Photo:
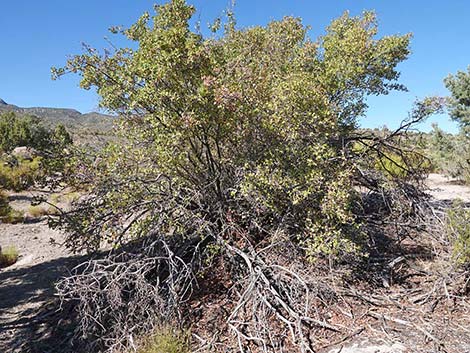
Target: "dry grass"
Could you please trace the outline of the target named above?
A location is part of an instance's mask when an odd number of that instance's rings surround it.
[[[5,248],[4,249],[0,248],[0,267],[3,267],[13,265],[18,259],[19,254],[15,246],[9,246]]]
[[[81,196],[79,192],[70,192],[64,195],[63,196],[66,202],[71,203],[77,201],[80,197]]]
[[[189,332],[181,331],[177,330],[168,327],[160,329],[153,334],[150,338],[144,340],[142,347],[136,352],[141,353],[191,353],[190,342],[190,336]]]
[[[27,212],[31,217],[36,218],[37,218],[48,215],[54,215],[58,213],[58,211],[55,207],[51,206],[38,205],[36,206],[32,206],[28,207],[28,211]]]
[[[10,208],[8,212],[5,216],[0,217],[0,220],[2,223],[15,224],[23,222],[24,218],[24,214],[20,211],[16,210]]]

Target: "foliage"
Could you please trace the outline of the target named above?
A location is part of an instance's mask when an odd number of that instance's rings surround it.
[[[26,146],[41,150],[45,149],[49,144],[49,134],[46,128],[42,126],[39,119],[31,116],[19,116],[13,112],[7,112],[0,115],[0,151],[9,152],[19,146]]]
[[[427,154],[431,160],[435,171],[443,173],[447,173],[453,176],[457,176],[452,164],[452,160],[454,159],[455,147],[455,140],[452,135],[444,132],[437,124],[433,124],[432,127],[433,129],[430,133],[428,139],[428,145]]]
[[[31,160],[14,159],[9,161],[11,163],[5,163],[0,164],[0,188],[9,189],[16,191],[20,191],[25,189],[32,185],[43,176],[43,171],[41,167],[42,163],[42,157],[36,157]]]
[[[453,152],[450,156],[451,166],[451,174],[459,177],[470,183],[470,151],[468,147],[470,139],[470,66],[468,72],[459,71],[454,75],[450,75],[443,81],[451,93],[449,100],[449,112],[451,117],[460,124],[460,131],[454,140]]]
[[[206,260],[227,261],[228,275],[236,294],[249,290],[231,314],[230,327],[239,339],[239,347],[265,341],[274,347],[292,331],[292,343],[304,351],[311,351],[306,334],[310,306],[308,280],[280,265],[273,248],[288,262],[286,253],[296,254],[298,263],[339,259],[360,249],[366,231],[377,225],[373,218],[384,209],[401,224],[412,224],[413,197],[420,194],[405,182],[422,177],[421,166],[407,168],[413,152],[403,153],[400,143],[407,129],[442,107],[438,99],[428,99],[415,105],[408,122],[383,137],[357,132],[357,121],[367,110],[366,97],[404,89],[397,81],[399,76],[396,66],[408,56],[410,35],[378,37],[376,17],[369,11],[356,18],[345,14],[331,23],[325,34],[313,42],[300,18],[287,17],[264,26],[238,29],[232,12],[225,23],[216,23],[214,37],[206,38],[189,28],[195,9],[183,0],[174,0],[156,7],[156,16],[145,13],[130,29],[114,30],[133,42],[131,47],[101,53],[86,45],[85,52],[70,59],[64,68],[53,69],[54,78],[70,72],[81,75],[81,86],[86,89],[95,88],[101,98],[99,105],[122,116],[119,132],[120,144],[112,143],[92,156],[85,151],[73,161],[75,173],[68,176],[71,185],[89,192],[54,224],[67,230],[66,244],[70,249],[96,251],[106,242],[114,248],[105,259],[87,262],[58,286],[62,299],[73,298],[77,303],[80,339],[88,339],[88,350],[105,349],[112,351],[126,347],[134,335],[140,335],[169,317],[178,319]],[[374,167],[376,161],[391,155],[402,157],[400,166],[409,170],[404,179],[391,180]],[[253,317],[247,326],[254,330],[254,338],[247,340],[240,325],[244,311],[250,306],[264,311],[263,317]],[[362,187],[369,191],[363,199],[356,190]],[[377,208],[377,197],[386,205]],[[356,144],[364,146],[359,152],[353,148]]]
[[[67,147],[72,144],[72,138],[63,125],[59,124],[53,129],[49,129],[42,125],[40,119],[29,116],[20,116],[11,111],[0,115],[0,150],[7,153],[12,151],[15,147],[24,147],[33,148],[33,153],[37,156],[31,156],[32,160],[25,159],[21,157],[5,154],[0,160],[0,187],[20,191],[30,186],[46,175],[52,175],[55,173],[61,172],[66,168],[67,154]]]
[[[464,206],[462,202],[455,202],[447,212],[447,227],[451,241],[452,251],[454,261],[459,265],[468,265],[470,262],[470,210]]]
[[[454,75],[450,75],[443,81],[451,93],[450,106],[450,116],[459,123],[463,129],[470,127],[470,66],[467,72],[461,71],[458,72]]]
[[[125,48],[101,56],[92,48],[70,60],[64,68],[55,70],[56,75],[77,71],[82,77],[81,86],[87,89],[95,86],[101,98],[100,106],[125,116],[121,133],[127,137],[127,146],[110,146],[99,158],[107,161],[92,176],[99,201],[76,215],[70,230],[78,242],[94,237],[101,240],[104,236],[113,241],[120,232],[112,224],[119,224],[131,209],[143,216],[128,229],[134,238],[145,235],[162,222],[162,215],[151,211],[168,203],[168,196],[176,197],[186,220],[208,220],[207,216],[192,211],[194,199],[201,203],[208,214],[241,219],[257,214],[256,218],[245,224],[257,224],[260,219],[272,219],[267,234],[280,227],[288,229],[308,248],[310,254],[336,252],[354,248],[352,237],[357,233],[351,203],[353,166],[346,160],[340,143],[354,127],[366,108],[365,97],[370,94],[384,94],[403,87],[395,82],[399,75],[394,67],[408,56],[409,35],[376,38],[377,26],[374,14],[368,11],[361,17],[351,17],[347,14],[332,22],[325,35],[314,41],[307,38],[307,29],[298,18],[287,17],[263,27],[236,30],[233,18],[229,19],[223,35],[207,39],[190,30],[189,21],[195,9],[181,0],[176,0],[156,8],[158,14],[152,18],[147,13],[131,28],[121,31],[128,39],[138,43],[138,49]],[[175,228],[176,214],[166,214],[163,229]],[[194,229],[178,221],[175,229],[182,233],[193,233]],[[324,239],[323,247],[316,244],[318,239]],[[111,217],[102,217],[105,211]]]
[[[23,221],[24,217],[22,212],[15,210],[14,209],[10,207],[8,199],[5,193],[1,190],[0,191],[0,222],[4,223],[8,223],[15,224]]]
[[[0,267],[13,265],[17,260],[19,255],[17,250],[16,247],[12,246],[8,246],[4,248],[0,247]]]
[[[427,138],[427,143],[426,154],[431,160],[434,171],[448,175],[457,178],[466,182],[470,182],[470,165],[468,156],[470,156],[469,141],[465,133],[462,131],[457,134],[452,134],[446,133],[435,124],[434,123],[433,129]]]
[[[455,146],[453,155],[451,159],[450,159],[453,164],[454,175],[458,177],[462,180],[469,184],[470,184],[470,141],[468,136],[465,133],[461,132],[455,136]]]
[[[4,217],[1,220],[3,223],[14,224],[20,223],[24,221],[24,214],[20,211],[12,209],[11,209],[9,213]]]
[[[11,209],[9,205],[9,203],[8,198],[6,194],[0,190],[0,218],[3,217],[7,216],[10,213]]]
[[[145,341],[143,347],[136,352],[141,353],[191,353],[190,342],[190,335],[186,332],[182,332],[169,328],[159,328],[152,336]]]
[[[405,178],[413,174],[418,170],[422,170],[423,172],[430,169],[430,164],[428,159],[421,153],[414,151],[406,152],[400,154],[396,153],[385,153],[376,160],[375,167],[376,169],[384,173],[393,179],[396,178]]]

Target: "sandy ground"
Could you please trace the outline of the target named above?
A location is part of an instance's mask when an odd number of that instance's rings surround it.
[[[54,299],[54,285],[58,278],[67,273],[68,269],[76,264],[77,258],[73,256],[61,245],[64,240],[64,236],[61,232],[50,229],[44,219],[30,220],[29,223],[13,224],[0,224],[0,246],[5,247],[12,245],[18,250],[19,258],[15,264],[6,268],[0,268],[0,352],[35,352],[24,347],[24,342],[31,342],[38,335],[44,334],[41,320],[45,320],[44,314],[48,312],[47,308]],[[14,209],[25,212],[28,208],[34,195],[30,192],[11,195],[10,204]],[[48,349],[38,348],[37,352],[46,353]]]
[[[73,257],[61,244],[65,236],[60,232],[49,229],[45,220],[35,223],[11,225],[7,224],[0,224],[0,246],[15,245],[20,253],[19,262],[7,268],[0,269],[0,352],[35,352],[46,353],[53,350],[36,346],[36,350],[30,346],[27,351],[23,343],[48,334],[43,331],[43,316],[47,315],[47,307],[54,297],[54,284],[62,276],[67,273],[67,269],[77,264],[81,258]],[[466,202],[470,202],[470,187],[459,184],[456,180],[436,174],[430,174],[428,181],[431,196],[440,200],[451,200],[459,198]],[[366,341],[343,346],[339,352],[346,353],[401,353],[405,352],[404,347],[399,344],[374,344]],[[24,210],[30,202],[30,196],[23,194],[19,194],[12,198],[12,207]],[[329,351],[333,353],[338,353],[338,349]]]
[[[451,200],[460,199],[465,202],[470,202],[470,186],[462,185],[458,180],[438,174],[430,174],[427,180],[427,184],[430,189],[429,193],[436,199],[441,200]]]

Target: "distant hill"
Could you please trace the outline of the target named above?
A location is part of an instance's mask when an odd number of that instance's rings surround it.
[[[105,134],[111,131],[116,117],[109,115],[94,112],[83,114],[78,111],[73,109],[40,107],[33,107],[29,108],[19,107],[15,105],[9,104],[0,98],[0,113],[8,111],[12,111],[22,115],[32,115],[37,117],[43,119],[45,124],[54,126],[61,123],[72,132],[81,134],[85,132],[92,133],[101,133]]]

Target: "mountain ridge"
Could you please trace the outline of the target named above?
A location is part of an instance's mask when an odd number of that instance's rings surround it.
[[[73,130],[78,130],[89,129],[103,132],[111,130],[116,119],[116,117],[98,112],[82,113],[75,109],[69,108],[41,107],[21,107],[8,103],[0,98],[0,113],[11,111],[21,115],[30,115],[35,116],[43,120],[45,124],[56,125],[60,123]]]

